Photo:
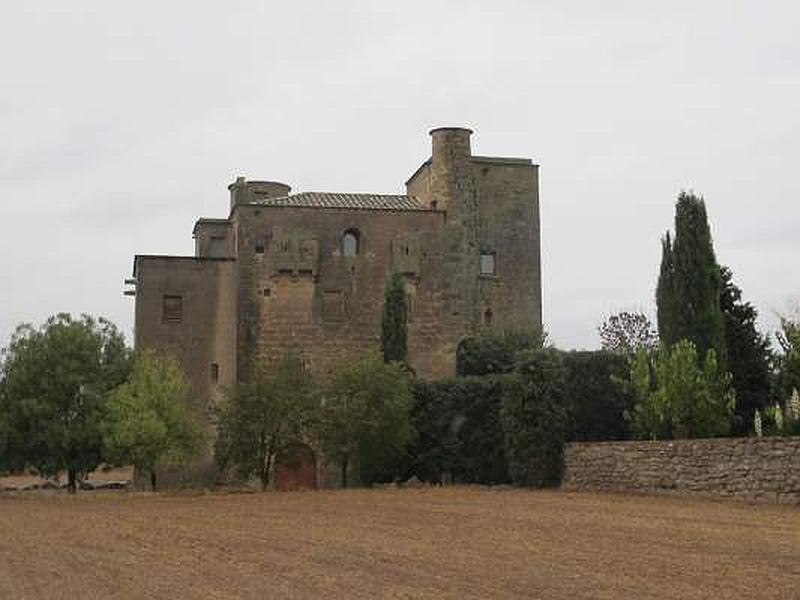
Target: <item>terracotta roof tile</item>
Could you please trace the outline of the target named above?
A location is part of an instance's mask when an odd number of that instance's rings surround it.
[[[255,203],[260,205],[271,206],[303,207],[318,208],[338,208],[364,210],[412,211],[431,211],[429,207],[421,203],[417,197],[404,195],[347,193],[304,192],[281,197],[258,199]]]

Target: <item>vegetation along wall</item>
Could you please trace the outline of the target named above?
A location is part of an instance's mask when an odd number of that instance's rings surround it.
[[[726,438],[691,440],[569,443],[565,446],[563,486],[568,489],[604,490],[680,493],[727,497],[746,501],[788,504],[800,504],[800,437],[772,437],[768,438]]]

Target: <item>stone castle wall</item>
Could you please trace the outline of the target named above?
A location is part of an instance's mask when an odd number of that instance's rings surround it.
[[[563,487],[569,489],[624,491],[628,492],[671,493],[723,497],[753,502],[769,502],[785,504],[800,504],[800,437],[732,438],[693,440],[570,443],[566,445]]]
[[[449,366],[455,359],[446,351],[439,286],[441,280],[437,234],[445,217],[440,212],[403,212],[277,207],[243,206],[237,209],[236,222],[238,241],[238,360],[241,377],[252,360],[274,359],[291,349],[298,351],[314,373],[324,376],[338,360],[380,349],[380,335],[385,286],[398,258],[392,249],[411,235],[412,255],[416,263],[406,278],[407,291],[413,298],[409,326],[409,352],[412,364],[419,373],[428,376],[449,374]],[[301,270],[283,272],[278,247],[288,239],[309,245],[313,260]],[[357,256],[343,257],[341,239],[345,231],[358,231],[359,249]],[[264,252],[256,252],[256,246],[263,246]]]

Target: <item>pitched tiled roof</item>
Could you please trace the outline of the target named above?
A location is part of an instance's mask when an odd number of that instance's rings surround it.
[[[318,208],[336,208],[368,210],[405,211],[430,211],[431,209],[423,204],[415,196],[378,194],[342,193],[310,192],[304,192],[283,197],[265,198],[258,199],[255,203],[260,205],[271,206],[303,207]]]

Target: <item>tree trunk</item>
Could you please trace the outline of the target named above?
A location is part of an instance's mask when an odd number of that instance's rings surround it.
[[[348,471],[349,457],[345,455],[342,460],[341,467],[342,488],[348,488]]]
[[[75,469],[70,468],[68,471],[68,482],[67,489],[70,494],[75,494],[77,490],[77,473]]]
[[[155,469],[154,469],[150,471],[150,476],[151,490],[152,492],[156,492],[157,488],[157,475]]]
[[[262,491],[266,491],[269,481],[269,475],[272,462],[272,451],[268,450],[266,461],[262,477]]]
[[[259,459],[258,463],[259,469],[259,476],[261,484],[261,492],[266,491],[269,481],[270,450],[267,448],[266,433],[262,430],[259,437]]]

